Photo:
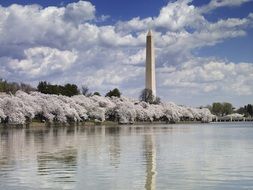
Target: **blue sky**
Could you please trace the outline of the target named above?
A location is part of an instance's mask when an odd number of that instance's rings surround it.
[[[92,91],[99,91],[104,93],[115,87],[120,88],[124,95],[137,98],[144,85],[145,37],[148,28],[153,28],[156,48],[156,57],[157,91],[159,96],[165,101],[173,101],[177,103],[196,106],[209,104],[215,101],[229,101],[237,106],[253,102],[253,0],[180,0],[176,1],[154,0],[140,0],[136,1],[122,0],[60,1],[18,0],[2,0],[0,4],[0,76],[10,81],[26,82],[35,85],[41,80],[46,80],[55,83],[75,83],[79,85],[85,84],[89,86]]]
[[[161,7],[166,5],[168,1],[162,0],[140,0],[136,1],[122,0],[108,0],[104,1],[98,0],[90,0],[91,3],[96,6],[97,14],[107,14],[111,16],[112,18],[117,19],[130,19],[133,17],[139,16],[141,17],[154,16],[159,13],[159,11]],[[78,2],[78,0],[72,1],[74,0],[42,0],[44,1],[38,0],[18,0],[20,1],[14,0],[4,0],[0,2],[4,6],[8,6],[14,3],[25,5],[28,4],[39,4],[44,7],[51,6],[63,6],[68,4],[69,3],[74,2]]]

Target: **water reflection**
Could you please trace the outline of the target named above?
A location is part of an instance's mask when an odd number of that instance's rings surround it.
[[[118,189],[144,189],[148,190],[163,189],[253,189],[253,165],[251,161],[253,154],[253,124],[249,127],[235,126],[229,128],[220,126],[215,127],[211,124],[198,126],[192,125],[177,125],[172,127],[167,125],[130,126],[112,127],[107,126],[44,128],[10,129],[0,128],[0,190],[41,189],[53,190],[68,189]]]
[[[155,136],[152,134],[148,135],[145,135],[144,138],[144,154],[146,161],[146,178],[145,189],[148,190],[155,190],[156,188],[156,153]]]
[[[38,167],[38,175],[47,176],[49,176],[51,181],[62,183],[71,182],[75,182],[75,176],[77,168],[77,150],[72,147],[70,147],[67,149],[55,152],[39,152],[37,157]]]
[[[107,130],[105,132],[106,135],[109,135],[109,148],[110,164],[115,167],[118,168],[118,167],[120,163],[120,154],[121,150],[120,143],[120,128],[116,127],[112,128],[107,128]]]

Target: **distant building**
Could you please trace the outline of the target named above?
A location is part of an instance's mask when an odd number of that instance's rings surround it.
[[[156,96],[156,87],[155,70],[155,55],[154,44],[153,35],[151,30],[149,30],[149,31],[146,38],[146,89],[148,89],[152,90],[153,95]]]

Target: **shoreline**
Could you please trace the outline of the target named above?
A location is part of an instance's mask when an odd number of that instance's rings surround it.
[[[210,124],[219,123],[240,123],[244,122],[248,123],[253,121],[231,121],[233,122],[224,121],[220,122],[216,121],[209,122],[195,121],[188,121],[168,122],[162,121],[144,122],[126,123],[122,123],[111,121],[98,122],[96,121],[90,121],[74,123],[50,123],[46,122],[32,121],[31,123],[23,124],[0,124],[0,128],[31,128],[29,127],[35,128],[54,127],[77,127],[75,126],[84,127],[103,126],[109,127],[107,126],[113,127],[124,126],[129,125],[127,126],[136,125],[148,125],[146,126],[153,125],[165,124],[167,125],[186,124],[197,124],[212,123]]]
[[[72,127],[79,126],[83,127],[102,126],[113,126],[138,125],[152,125],[165,124],[169,125],[180,124],[198,124],[203,123],[205,122],[197,121],[189,121],[171,122],[160,121],[148,122],[144,122],[126,123],[122,123],[111,121],[98,122],[94,121],[90,121],[74,123],[53,123],[43,122],[33,121],[33,122],[25,124],[0,124],[0,128],[10,127],[11,128],[16,128],[35,127]]]

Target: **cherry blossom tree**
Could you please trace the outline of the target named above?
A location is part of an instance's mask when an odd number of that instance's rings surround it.
[[[1,122],[4,122],[12,124],[23,124],[31,122],[34,119],[40,119],[41,121],[65,123],[74,122],[80,122],[89,120],[102,122],[106,120],[116,121],[123,124],[139,122],[148,122],[159,121],[174,122],[187,119],[188,120],[196,120],[206,122],[212,121],[213,116],[208,109],[204,108],[200,109],[191,107],[179,106],[172,102],[162,102],[159,104],[152,104],[142,101],[140,101],[125,97],[104,97],[96,95],[91,96],[77,95],[70,97],[58,95],[43,94],[39,92],[32,92],[29,94],[22,91],[17,91],[15,95],[5,94],[6,93],[0,94],[0,116]]]

